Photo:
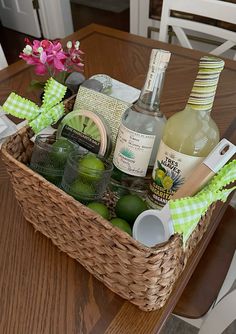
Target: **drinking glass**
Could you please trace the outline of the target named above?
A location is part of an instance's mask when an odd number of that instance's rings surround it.
[[[61,188],[66,192],[72,196],[79,201],[86,204],[92,201],[95,201],[101,199],[105,192],[109,183],[111,175],[113,168],[113,164],[103,157],[95,154],[89,153],[82,154],[77,152],[72,152],[69,156],[65,167],[64,174],[62,179]],[[102,169],[98,169],[103,165]],[[85,164],[85,159],[87,160]]]
[[[65,146],[55,145],[56,139],[54,135],[41,134],[36,137],[30,164],[30,168],[44,177],[49,181],[57,186],[60,186],[61,181],[68,156],[70,152],[76,149],[74,144],[68,141],[68,145]]]
[[[109,186],[110,191],[113,193],[117,200],[123,196],[126,195],[130,194],[137,195],[142,198],[146,199],[147,194],[150,181],[150,177],[149,173],[146,177],[140,178],[142,177],[135,177],[124,173],[119,170],[115,167],[114,167]]]

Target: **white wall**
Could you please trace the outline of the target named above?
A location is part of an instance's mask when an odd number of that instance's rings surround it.
[[[39,14],[41,22],[43,34],[45,38],[50,39],[62,38],[70,34],[74,31],[73,26],[71,11],[70,4],[70,0],[39,0]]]

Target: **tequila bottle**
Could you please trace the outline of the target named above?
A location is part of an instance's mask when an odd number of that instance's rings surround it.
[[[123,115],[117,138],[113,161],[116,168],[115,173],[117,176],[117,170],[121,172],[119,175],[125,180],[125,175],[133,176],[136,178],[142,178],[146,176],[148,168],[154,165],[156,154],[160,141],[166,120],[160,109],[160,97],[163,85],[165,73],[170,57],[170,52],[157,49],[153,49],[151,53],[149,68],[144,86],[143,87],[139,99],[132,107],[127,109]]]

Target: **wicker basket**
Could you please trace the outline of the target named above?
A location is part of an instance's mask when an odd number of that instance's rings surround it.
[[[15,193],[27,221],[33,224],[34,228],[45,235],[64,252],[81,263],[87,270],[114,292],[136,305],[141,309],[147,311],[159,309],[164,305],[173,288],[176,281],[185,266],[186,262],[207,228],[213,208],[209,209],[207,214],[200,222],[189,240],[187,249],[183,252],[181,237],[177,235],[172,236],[168,242],[157,247],[149,248],[142,245],[124,232],[113,226],[107,221],[85,206],[80,203],[27,167],[31,154],[33,143],[29,140],[33,134],[29,127],[24,127],[16,134],[9,138],[2,148],[2,157],[10,174]]]

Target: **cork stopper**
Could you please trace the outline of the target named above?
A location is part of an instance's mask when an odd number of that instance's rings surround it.
[[[152,49],[150,60],[149,68],[150,66],[159,67],[167,67],[168,63],[170,59],[171,53],[168,51],[160,49]]]

